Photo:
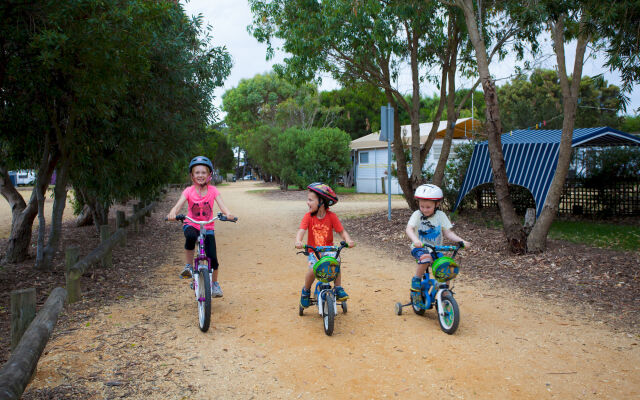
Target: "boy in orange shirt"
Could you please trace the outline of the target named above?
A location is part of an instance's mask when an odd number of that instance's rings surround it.
[[[351,239],[349,235],[342,225],[335,213],[329,211],[329,207],[337,203],[338,199],[336,194],[328,185],[321,183],[313,183],[308,186],[307,201],[309,212],[305,214],[301,222],[300,227],[296,235],[295,247],[300,249],[304,247],[302,240],[306,231],[308,231],[308,245],[316,248],[320,250],[326,246],[333,246],[333,231],[335,230],[347,244],[350,248],[356,244]],[[302,290],[300,304],[306,308],[310,306],[310,288],[315,279],[313,270],[313,266],[318,260],[312,251],[308,257],[308,264],[309,268],[305,276],[305,281]],[[341,273],[339,273],[335,281],[336,300],[341,301],[346,301],[349,297],[341,285]],[[331,254],[332,252],[320,252],[322,257],[323,253]]]

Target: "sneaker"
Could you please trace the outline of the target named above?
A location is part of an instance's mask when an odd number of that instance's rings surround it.
[[[345,291],[341,286],[337,286],[335,287],[336,299],[338,301],[346,301],[349,297],[348,295]]]
[[[181,277],[181,278],[185,279],[192,278],[192,268],[191,264],[186,264],[183,270],[180,275]]]
[[[415,275],[412,279],[411,286],[411,291],[414,292],[420,292],[421,290],[421,281],[419,277],[415,277]]]
[[[218,282],[216,281],[217,282],[213,282],[211,289],[211,293],[213,297],[223,297],[223,294],[220,286]]]
[[[302,288],[300,303],[301,306],[305,308],[309,307],[310,305],[310,290],[308,289]]]

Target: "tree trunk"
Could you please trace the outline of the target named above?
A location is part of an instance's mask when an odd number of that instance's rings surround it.
[[[64,209],[66,205],[67,193],[67,185],[69,177],[68,170],[68,162],[60,163],[56,180],[56,184],[54,190],[54,200],[51,221],[51,230],[49,235],[47,244],[42,253],[42,258],[36,260],[35,268],[39,270],[48,270],[51,268],[53,257],[57,251],[61,234],[62,218]]]
[[[524,253],[526,249],[526,236],[517,216],[510,197],[507,177],[500,135],[502,134],[498,100],[495,85],[489,71],[489,61],[484,41],[475,19],[473,0],[457,0],[456,3],[462,7],[470,39],[473,45],[476,55],[479,73],[483,88],[486,107],[486,123],[485,128],[487,133],[490,158],[493,174],[494,186],[506,237],[511,251],[515,253]]]
[[[27,258],[32,235],[32,230],[33,222],[37,214],[37,193],[42,193],[43,197],[47,189],[52,175],[59,158],[59,154],[54,148],[51,152],[49,136],[45,137],[44,151],[37,174],[36,182],[33,189],[31,197],[25,208],[20,211],[12,208],[12,223],[11,232],[3,262],[15,263],[23,261]]]
[[[76,221],[76,227],[88,226],[89,225],[93,224],[93,217],[92,210],[90,206],[85,204],[81,212],[77,218]]]
[[[554,48],[557,57],[559,78],[563,95],[563,125],[557,167],[546,199],[541,213],[527,239],[527,249],[531,252],[540,252],[546,249],[546,239],[551,225],[557,214],[559,203],[571,160],[572,139],[577,107],[577,101],[581,79],[584,56],[590,38],[584,31],[584,14],[583,12],[580,27],[581,33],[578,38],[573,72],[570,83],[566,71],[564,44],[564,15],[555,23],[551,23],[551,31],[553,36]]]
[[[456,93],[455,78],[458,42],[458,31],[452,17],[449,22],[449,40],[448,53],[449,61],[446,68],[448,76],[447,111],[447,129],[442,144],[441,153],[433,176],[432,183],[442,188],[446,166],[449,157],[455,126],[458,116],[458,111],[455,106],[455,91]]]
[[[407,170],[407,165],[404,150],[404,145],[402,138],[401,128],[398,116],[399,114],[396,102],[391,91],[389,90],[385,90],[388,103],[394,108],[394,125],[393,129],[394,141],[392,148],[396,158],[397,168],[397,174],[398,182],[404,194],[405,199],[409,207],[413,210],[417,209],[417,204],[412,196],[413,190],[409,178]]]

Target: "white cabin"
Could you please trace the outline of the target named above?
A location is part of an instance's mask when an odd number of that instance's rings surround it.
[[[352,141],[350,146],[354,154],[354,166],[356,193],[386,193],[387,187],[386,178],[388,174],[388,143],[379,140],[380,132],[375,132]],[[460,144],[469,142],[472,137],[472,130],[480,127],[480,122],[469,118],[456,120],[450,158],[455,156],[455,147]],[[439,125],[436,138],[423,166],[423,170],[434,170],[441,152],[443,139],[446,132],[446,121],[441,121]],[[421,145],[425,143],[432,127],[432,122],[419,124]],[[411,125],[403,125],[401,129],[403,141],[408,142],[411,137]],[[396,177],[392,177],[391,194],[403,194]],[[392,170],[398,167],[392,155]],[[385,178],[384,191],[382,187],[383,178]],[[409,173],[412,165],[408,164]]]

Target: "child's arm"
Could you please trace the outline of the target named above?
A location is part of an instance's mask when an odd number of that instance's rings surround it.
[[[351,239],[346,229],[344,229],[340,232],[338,232],[342,239],[347,242],[348,247],[350,247],[350,248],[355,246],[355,242]]]
[[[302,248],[303,248],[304,245],[302,241],[305,233],[307,231],[304,229],[299,229],[296,235],[295,243],[295,247],[299,249]]]
[[[177,212],[181,210],[184,205],[186,201],[186,198],[183,193],[176,204],[170,211],[167,215],[167,219],[170,220],[175,220],[175,219]]]
[[[227,208],[224,203],[222,199],[221,194],[218,194],[215,200],[223,214],[229,219],[233,219],[234,217]]]
[[[418,248],[422,247],[422,243],[415,233],[415,230],[413,226],[409,224],[407,224],[406,231],[406,233],[409,238],[412,242],[414,247]]]
[[[461,238],[450,229],[445,229],[443,232],[444,237],[451,241],[456,242],[463,242],[465,247],[466,248],[470,246],[470,242],[468,242]]]

